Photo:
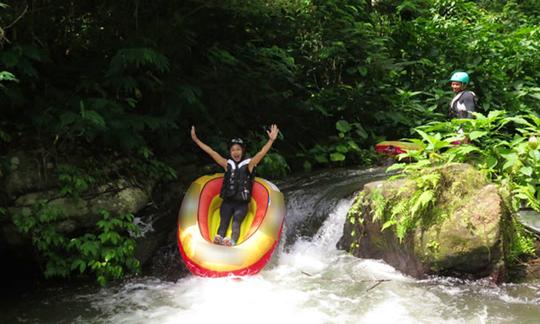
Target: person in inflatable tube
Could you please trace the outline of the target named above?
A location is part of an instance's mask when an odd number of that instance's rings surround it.
[[[240,138],[233,138],[229,143],[229,150],[230,158],[226,159],[199,139],[196,134],[195,125],[191,129],[191,136],[194,142],[205,152],[219,165],[224,168],[225,172],[223,184],[220,195],[223,200],[220,210],[220,224],[216,235],[213,241],[216,244],[230,246],[234,246],[239,238],[241,225],[248,212],[248,206],[251,196],[254,178],[254,173],[255,167],[259,164],[270,149],[273,143],[277,138],[279,131],[277,125],[272,124],[268,133],[269,140],[253,158],[246,158],[246,147],[244,141]],[[232,217],[232,237],[228,239],[225,235]]]

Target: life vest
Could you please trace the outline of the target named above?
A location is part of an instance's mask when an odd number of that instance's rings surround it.
[[[222,188],[220,193],[220,197],[225,200],[229,200],[249,202],[252,194],[253,180],[253,173],[249,173],[249,164],[252,159],[245,159],[237,163],[230,158],[227,162],[227,168],[224,177]]]
[[[475,93],[471,91],[465,90],[455,95],[450,104],[450,117],[457,118],[472,118],[472,114],[475,110],[475,106],[477,103],[477,98]]]

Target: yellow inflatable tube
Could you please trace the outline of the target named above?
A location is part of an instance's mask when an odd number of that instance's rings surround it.
[[[218,277],[232,275],[240,276],[258,273],[269,260],[280,239],[285,213],[284,199],[282,194],[276,186],[269,181],[261,178],[255,178],[248,213],[241,227],[240,235],[237,245],[232,247],[213,244],[212,240],[216,233],[219,225],[219,211],[222,201],[219,195],[223,181],[223,173],[201,177],[194,181],[188,189],[186,193],[179,212],[177,237],[179,250],[188,269],[194,274],[207,277]],[[228,236],[231,230],[229,224]]]

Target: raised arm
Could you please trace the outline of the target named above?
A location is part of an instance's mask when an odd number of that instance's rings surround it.
[[[224,158],[210,147],[201,141],[197,136],[195,130],[195,126],[192,126],[191,131],[191,136],[193,141],[205,152],[219,165],[225,169],[227,168],[227,160]]]
[[[270,149],[273,143],[276,139],[279,132],[277,125],[273,124],[272,123],[270,130],[271,131],[267,131],[269,138],[268,142],[264,145],[261,149],[251,160],[248,166],[250,174],[252,171],[253,173],[254,168],[258,165]]]

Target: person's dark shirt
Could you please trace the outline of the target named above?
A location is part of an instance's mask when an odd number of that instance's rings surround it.
[[[476,100],[476,96],[474,92],[466,90],[464,90],[455,95],[450,104],[450,110],[449,114],[451,118],[473,118],[472,114],[475,110]]]

